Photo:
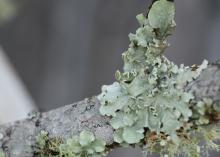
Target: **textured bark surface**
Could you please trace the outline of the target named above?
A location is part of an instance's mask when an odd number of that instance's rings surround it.
[[[51,137],[60,137],[65,139],[79,133],[80,131],[84,130],[88,130],[92,132],[97,136],[102,138],[109,144],[113,144],[113,131],[112,127],[108,123],[109,119],[106,117],[100,116],[99,111],[100,104],[96,97],[88,99],[69,105],[44,113],[34,113],[30,115],[28,119],[9,124],[3,125],[0,126],[0,144],[1,148],[5,153],[7,157],[33,157],[33,146],[35,143],[35,138],[38,133],[42,130],[48,131]],[[186,87],[186,90],[192,90],[197,100],[201,99],[205,97],[209,97],[216,101],[220,101],[220,61],[210,65],[206,70],[202,72],[198,79],[191,83]]]

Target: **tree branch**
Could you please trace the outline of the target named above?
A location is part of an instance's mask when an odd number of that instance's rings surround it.
[[[6,157],[30,157],[35,156],[34,149],[36,142],[36,137],[42,129],[48,132],[51,138],[58,137],[64,140],[78,134],[83,130],[87,130],[93,133],[97,137],[101,138],[106,141],[107,145],[109,146],[113,144],[113,129],[109,123],[110,119],[109,117],[101,116],[99,112],[100,104],[97,98],[95,97],[79,102],[47,112],[43,113],[36,113],[30,114],[28,118],[24,120],[0,126],[0,151],[3,151]],[[212,64],[195,80],[186,86],[185,91],[192,91],[194,95],[196,100],[200,100],[209,97],[215,102],[220,105],[220,62]],[[161,22],[161,18],[157,18],[156,26],[152,27],[154,30],[155,35],[153,35],[155,39],[160,39],[161,35],[157,35],[157,29],[161,30],[166,33],[162,37],[166,37],[167,30],[164,31],[160,26],[165,21]],[[166,28],[173,28],[174,26],[168,27],[173,19],[168,17],[174,15],[168,12],[166,17],[168,21]],[[163,46],[162,41],[159,46],[157,45],[159,52],[162,53],[164,45]],[[219,121],[211,121],[210,125],[217,125]],[[168,6],[168,9],[171,9],[173,14],[174,12],[173,6]],[[157,1],[158,0],[153,0],[152,4]],[[168,0],[173,2],[175,0]],[[153,32],[150,30],[151,34]]]
[[[10,124],[0,125],[0,145],[7,157],[30,157],[34,156],[34,151],[33,147],[35,144],[35,138],[41,130],[45,130],[49,132],[50,137],[60,137],[64,139],[80,133],[83,130],[88,130],[94,133],[95,136],[103,138],[107,143],[109,145],[113,143],[113,131],[112,127],[108,124],[109,118],[101,116],[99,113],[100,104],[96,97],[88,99],[69,105],[44,113],[35,113],[30,115],[29,118],[24,120],[15,122]],[[186,87],[186,90],[192,90],[197,100],[207,97],[211,98],[218,103],[220,100],[220,61],[212,64],[204,71],[202,73],[198,79],[191,83]]]

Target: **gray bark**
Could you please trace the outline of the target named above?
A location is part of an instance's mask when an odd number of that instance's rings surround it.
[[[99,110],[100,104],[96,97],[88,99],[47,112],[43,113],[35,113],[30,115],[29,118],[22,121],[15,122],[10,124],[0,125],[0,135],[4,135],[0,139],[0,144],[7,157],[30,157],[34,155],[33,152],[34,151],[32,146],[35,144],[35,138],[38,133],[42,130],[48,131],[51,137],[60,137],[64,139],[76,134],[83,130],[88,130],[92,132],[97,136],[103,138],[107,143],[109,145],[113,143],[113,131],[112,127],[108,124],[109,118],[100,115]],[[204,70],[197,80],[191,83],[186,87],[186,90],[192,90],[195,96],[198,100],[205,97],[209,97],[216,101],[220,101],[220,62],[211,64],[206,70]]]

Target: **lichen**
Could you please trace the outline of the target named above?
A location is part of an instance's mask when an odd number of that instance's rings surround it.
[[[114,130],[114,142],[112,146],[120,144],[122,146],[136,145],[142,148],[143,154],[147,155],[154,152],[159,153],[161,157],[177,157],[183,155],[189,157],[198,157],[202,154],[208,155],[208,150],[213,150],[218,151],[220,147],[214,142],[220,139],[220,127],[216,126],[212,123],[220,120],[220,102],[215,102],[209,98],[204,98],[198,101],[194,96],[192,91],[187,91],[185,88],[189,83],[196,79],[209,63],[205,59],[200,66],[194,65],[190,67],[182,64],[179,66],[174,63],[165,57],[163,53],[168,46],[167,38],[172,32],[176,25],[174,20],[175,12],[175,8],[174,3],[168,0],[157,0],[151,7],[149,12],[146,16],[142,14],[138,15],[137,19],[140,25],[135,34],[129,34],[129,38],[131,42],[127,51],[122,54],[122,58],[124,62],[123,72],[117,71],[115,75],[117,81],[110,85],[103,85],[102,92],[98,97],[101,103],[100,111],[101,115],[110,117],[110,123]],[[59,137],[51,138],[47,132],[43,131],[36,137],[35,155],[42,157],[98,157],[105,156],[110,149],[106,144],[104,140],[97,138],[90,132],[86,131],[82,131],[79,136],[74,136],[66,140],[60,139]]]
[[[110,85],[103,85],[102,92],[98,97],[101,103],[100,113],[105,116],[109,116],[111,119],[110,125],[114,128],[114,141],[122,145],[136,144],[142,147],[144,152],[157,152],[164,156],[178,156],[182,154],[195,157],[200,155],[200,148],[199,144],[203,139],[209,146],[208,142],[217,149],[212,141],[220,137],[219,130],[215,128],[211,129],[205,126],[210,124],[210,115],[207,113],[213,113],[213,111],[219,112],[213,104],[204,100],[197,102],[194,97],[192,92],[185,90],[186,85],[198,77],[203,70],[207,67],[208,63],[205,59],[200,66],[193,65],[192,67],[182,65],[178,66],[166,58],[163,54],[164,50],[168,47],[167,38],[172,32],[175,27],[174,17],[175,13],[175,7],[173,2],[166,0],[158,0],[152,6],[147,16],[141,14],[136,17],[140,25],[135,34],[129,34],[129,38],[131,42],[127,51],[122,54],[124,65],[123,72],[117,71],[115,75],[117,81]],[[218,136],[209,135],[213,133]],[[214,147],[206,147],[207,149]]]
[[[35,155],[41,157],[100,157],[106,155],[106,150],[105,145],[106,145],[105,141],[100,138],[95,138],[95,136],[90,132],[86,131],[82,131],[79,136],[74,136],[70,138],[65,141],[56,137],[54,138],[49,138],[49,134],[45,131],[41,131],[41,132],[36,138]]]

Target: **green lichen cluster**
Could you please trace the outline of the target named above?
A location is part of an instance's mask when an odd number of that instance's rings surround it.
[[[202,70],[206,68],[208,63],[206,60],[199,66],[195,65],[191,67],[182,65],[178,66],[166,58],[163,54],[168,45],[167,41],[167,37],[171,34],[175,27],[174,17],[175,13],[175,7],[173,2],[166,0],[158,0],[152,6],[147,16],[141,14],[136,17],[140,25],[135,34],[129,34],[130,42],[129,49],[122,54],[124,65],[123,72],[117,71],[116,76],[117,81],[110,85],[102,87],[102,92],[98,97],[101,103],[100,114],[111,117],[111,124],[114,129],[114,141],[123,145],[137,144],[143,148],[144,152],[158,152],[163,156],[177,156],[181,154],[192,157],[196,157],[200,155],[200,144],[203,139],[206,143],[208,149],[217,148],[213,141],[220,137],[218,128],[209,128],[204,126],[210,124],[210,116],[207,112],[214,111],[219,112],[219,110],[215,109],[214,105],[204,101],[196,102],[192,93],[185,90],[186,85],[191,82],[199,76]],[[213,147],[209,147],[210,142]]]
[[[203,98],[203,100],[193,103],[192,107],[193,113],[192,119],[194,120],[196,126],[197,125],[205,125],[210,124],[211,121],[215,121],[215,119],[218,120],[220,111],[219,104],[216,102],[215,104],[212,99],[208,98]]]
[[[106,145],[105,141],[99,138],[95,138],[95,136],[90,132],[86,131],[82,131],[79,136],[75,136],[66,140],[65,143],[62,139],[56,138],[49,138],[48,133],[45,131],[41,131],[41,133],[36,137],[35,156],[44,157],[100,157],[105,155],[105,145]]]
[[[205,156],[209,156],[209,150],[218,151],[220,149],[219,145],[215,143],[215,141],[220,140],[220,131],[219,127],[213,126],[207,126],[205,127],[199,127],[196,129],[191,129],[190,131],[186,132],[178,132],[178,136],[180,137],[180,141],[177,144],[167,139],[167,141],[164,145],[160,146],[156,143],[160,140],[156,141],[156,140],[152,142],[152,140],[148,139],[149,143],[149,145],[145,145],[143,149],[147,155],[147,153],[150,153],[155,152],[159,153],[162,157],[164,156],[169,157],[177,157],[181,156],[192,157],[200,157],[201,155]],[[206,143],[201,143],[204,142]]]
[[[114,144],[118,143],[122,146],[136,145],[141,147],[145,155],[155,152],[160,154],[161,157],[176,157],[181,156],[194,157],[198,157],[202,154],[208,155],[208,150],[213,150],[218,151],[220,146],[215,143],[216,140],[220,140],[220,127],[214,125],[220,118],[220,105],[209,98],[204,98],[198,102],[194,97],[192,91],[186,91],[185,88],[188,84],[198,77],[203,70],[207,67],[208,63],[206,59],[200,66],[194,65],[190,67],[182,65],[178,66],[166,58],[163,54],[164,50],[168,47],[167,38],[172,32],[176,25],[174,20],[175,12],[175,7],[172,1],[166,0],[157,0],[151,7],[149,12],[146,16],[142,14],[138,15],[137,19],[140,25],[135,34],[128,34],[131,42],[127,51],[122,54],[124,65],[123,72],[117,71],[115,75],[117,81],[110,85],[106,85],[102,87],[102,92],[98,97],[101,103],[100,112],[102,115],[111,117],[110,123],[114,130]],[[82,131],[79,136],[75,136],[64,141],[59,138],[49,138],[48,133],[43,130],[36,138],[35,156],[46,157],[98,157],[105,156],[108,150],[105,142],[101,139],[97,138],[91,133],[87,131]]]

